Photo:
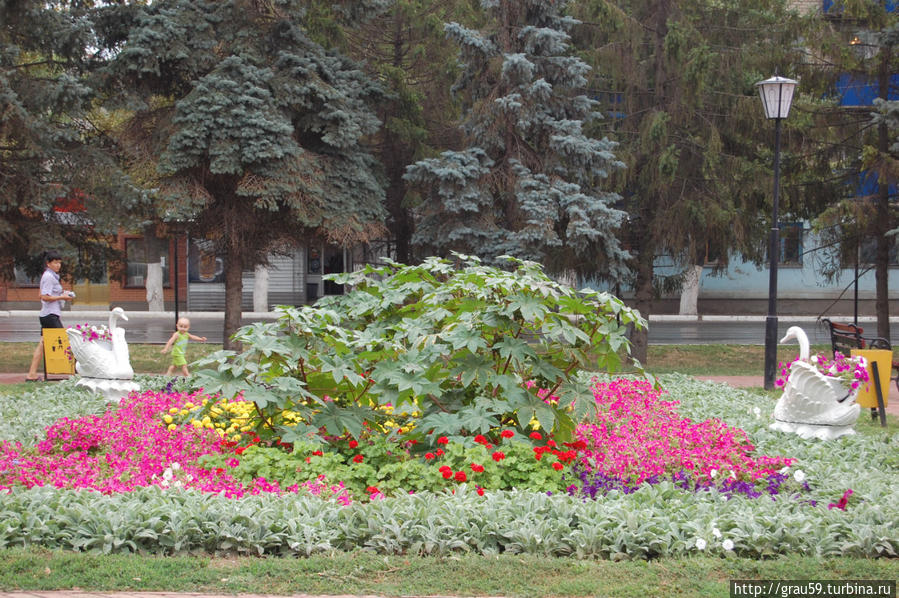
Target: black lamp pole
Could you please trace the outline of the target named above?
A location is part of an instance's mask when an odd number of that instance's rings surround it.
[[[781,121],[788,116],[794,91],[798,83],[796,81],[775,75],[771,78],[757,84],[765,113],[766,118],[775,120],[775,126],[773,210],[770,234],[769,257],[770,262],[769,277],[768,310],[766,321],[765,341],[764,386],[769,391],[774,388],[776,365],[777,330],[778,326],[777,307],[778,263],[780,248],[778,207],[779,208],[781,127]]]
[[[777,310],[778,260],[780,247],[778,214],[779,198],[781,125],[782,118],[775,118],[775,129],[774,178],[772,223],[770,233],[769,260],[770,260],[769,279],[768,311],[766,320],[764,373],[764,389],[769,390],[774,388],[776,369],[776,354],[778,319]]]

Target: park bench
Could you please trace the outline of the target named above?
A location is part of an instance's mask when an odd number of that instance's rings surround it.
[[[854,324],[834,322],[826,318],[822,318],[822,322],[828,327],[830,335],[833,354],[839,352],[846,356],[850,355],[852,349],[878,349],[893,350],[889,341],[882,337],[864,336],[864,329]],[[894,381],[899,391],[899,361],[893,359],[891,363],[891,381]],[[877,410],[872,409],[872,418]],[[883,392],[888,392],[888,389],[883,389]],[[884,418],[881,413],[882,423]]]

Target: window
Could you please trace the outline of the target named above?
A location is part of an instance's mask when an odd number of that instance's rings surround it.
[[[126,274],[125,287],[144,287],[146,283],[147,270],[145,241],[141,238],[125,239],[126,263]],[[161,252],[160,260],[162,264],[163,286],[170,284],[169,267],[169,250],[167,242]]]
[[[861,241],[858,251],[858,258],[859,264],[868,265],[872,265],[876,262],[877,248],[877,243],[875,237],[865,237]],[[890,244],[888,265],[893,266],[899,264],[899,248],[897,248],[897,237],[888,237],[888,243]],[[846,247],[844,262],[847,266],[851,266],[855,264],[854,247]]]
[[[38,287],[41,279],[41,274],[30,278],[25,272],[24,268],[18,265],[16,265],[14,270],[15,282],[18,287]]]
[[[803,244],[803,223],[781,223],[779,236],[780,242],[780,255],[779,260],[781,264],[800,266],[802,265]]]

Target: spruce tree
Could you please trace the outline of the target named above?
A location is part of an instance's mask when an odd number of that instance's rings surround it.
[[[143,196],[122,173],[115,160],[115,149],[97,126],[92,106],[94,95],[88,74],[96,57],[88,9],[82,3],[56,4],[31,0],[1,1],[0,6],[0,257],[0,277],[13,278],[13,265],[21,265],[29,275],[39,275],[44,266],[40,253],[52,248],[65,254],[66,273],[78,277],[96,277],[103,274],[107,259],[117,256],[107,239],[125,219],[124,211],[142,202]]]
[[[454,89],[463,107],[462,130],[465,136],[465,150],[443,152],[439,157],[424,159],[409,167],[405,176],[422,194],[414,242],[425,252],[446,254],[452,249],[489,259],[504,254],[543,262],[550,272],[620,273],[625,256],[616,234],[625,214],[614,206],[621,198],[607,188],[610,173],[625,166],[614,156],[614,142],[589,137],[584,133],[584,123],[598,117],[596,103],[584,94],[589,67],[571,52],[569,31],[577,22],[563,14],[568,2],[561,0],[481,0],[487,23],[476,31],[454,22],[446,25],[447,35],[459,45],[463,71]]]
[[[375,165],[361,140],[380,126],[369,105],[381,96],[378,87],[353,61],[315,41],[308,30],[339,19],[353,20],[386,3],[382,1],[317,3],[294,0],[160,0],[146,6],[108,7],[103,38],[115,56],[108,69],[108,97],[133,112],[122,139],[132,168],[155,174],[157,210],[168,219],[188,222],[191,234],[209,236],[224,255],[226,299],[224,331],[227,346],[241,321],[242,272],[262,263],[279,242],[315,237],[349,244],[381,233],[383,191],[375,175]]]

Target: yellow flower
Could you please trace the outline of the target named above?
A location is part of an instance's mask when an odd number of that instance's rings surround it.
[[[163,419],[166,424],[172,424],[173,420],[172,416],[167,414],[163,417]]]
[[[185,403],[183,407],[187,409],[190,409],[194,407],[193,403],[189,401]]]
[[[179,408],[175,407],[173,407],[169,409],[169,413],[174,414],[176,414],[180,412]]]
[[[200,420],[192,419],[190,422],[191,425],[197,429],[199,429],[204,426]]]
[[[168,430],[175,430],[177,427],[177,425],[173,423],[172,423],[167,426]]]
[[[180,415],[185,416],[189,415],[189,411],[185,409],[183,409],[179,411]]]

